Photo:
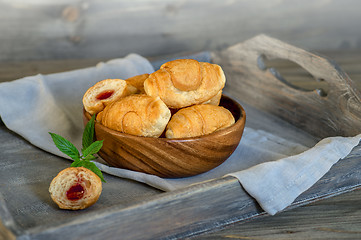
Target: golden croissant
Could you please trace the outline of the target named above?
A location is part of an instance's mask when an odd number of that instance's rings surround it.
[[[120,99],[106,106],[104,110],[98,114],[97,119],[99,121],[105,126],[111,129],[121,132],[139,136],[155,137],[159,137],[163,132],[171,116],[170,110],[159,97],[153,97],[142,94],[135,94]]]
[[[199,136],[209,134],[218,130],[225,128],[234,124],[235,120],[231,112],[224,107],[206,104],[200,105],[193,105],[193,106],[181,109],[176,113],[172,117],[167,126],[165,136],[168,138],[183,138]]]
[[[144,94],[145,93],[144,88],[144,82],[149,76],[150,75],[146,73],[146,74],[137,75],[129,78],[125,80],[128,84],[133,86],[139,90],[139,92]]]
[[[181,59],[168,62],[162,65],[160,69],[150,74],[144,83],[144,89],[147,95],[154,96],[159,96],[168,107],[177,109],[205,102],[216,96],[224,87],[226,79],[223,71],[219,65],[201,62],[191,59]]]

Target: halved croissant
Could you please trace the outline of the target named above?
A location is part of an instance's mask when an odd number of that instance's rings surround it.
[[[181,109],[176,113],[172,117],[170,121],[167,126],[165,136],[168,138],[182,138],[199,136],[209,134],[218,130],[225,128],[234,124],[235,120],[231,112],[224,107],[206,104],[199,105],[193,105],[193,106]]]
[[[98,82],[87,90],[83,97],[83,105],[86,111],[92,114],[96,114],[104,109],[104,107],[112,102],[117,100],[120,98],[137,92],[138,90],[137,88],[129,84],[125,80],[119,79],[106,79]]]
[[[95,173],[88,169],[83,167],[70,167],[61,171],[52,181],[50,185],[49,190],[52,200],[62,209],[67,209],[74,210],[83,209],[88,207],[94,204],[98,199],[102,191],[102,185],[101,180]]]
[[[223,71],[219,65],[201,62],[191,59],[181,59],[168,62],[162,65],[160,69],[151,74],[144,82],[144,89],[147,94],[151,96],[159,96],[168,107],[177,109],[204,102],[209,100],[223,89],[226,80]]]
[[[137,95],[132,95],[122,98],[117,101],[110,104],[104,110],[98,114],[97,120],[102,122],[101,123],[105,126],[114,130],[121,132],[139,136],[158,137],[162,134],[171,116],[170,110],[159,97],[153,97],[143,94],[135,94]]]

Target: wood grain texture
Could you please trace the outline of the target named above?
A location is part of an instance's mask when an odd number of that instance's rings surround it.
[[[223,96],[220,105],[228,109],[233,115],[236,121],[233,125],[210,134],[198,137],[173,139],[163,138],[141,137],[115,131],[95,122],[95,135],[97,140],[104,140],[102,149],[99,151],[99,155],[112,166],[153,174],[162,177],[172,178],[193,176],[210,170],[216,167],[225,161],[233,152],[241,139],[245,125],[246,119],[246,113],[240,104],[228,97]],[[90,114],[84,111],[84,125],[91,118]]]
[[[112,58],[126,55],[131,52],[135,52],[145,56],[155,56],[186,51],[216,50],[244,41],[260,33],[265,33],[306,49],[350,49],[361,48],[361,35],[358,24],[361,20],[359,12],[361,2],[353,0],[345,0],[341,2],[336,0],[293,1],[265,0],[249,1],[167,0],[132,1],[128,0],[119,1],[85,0],[80,1],[60,0],[56,1],[32,0],[25,1],[4,0],[0,2],[0,43],[0,61],[14,60],[101,58]]]
[[[195,185],[184,189],[162,194],[127,208],[114,207],[106,210],[101,213],[89,214],[58,223],[57,227],[50,227],[46,225],[36,227],[27,231],[25,237],[36,239],[71,239],[74,235],[81,239],[97,238],[116,239],[120,236],[124,239],[183,239],[187,237],[192,237],[207,231],[241,221],[256,219],[263,219],[267,216],[255,201],[240,186],[237,180],[232,177],[226,177],[216,181],[212,181]],[[361,145],[346,158],[334,165],[330,171],[318,182],[295,200],[289,209],[304,205],[345,192],[351,191],[361,187],[361,164],[359,160]],[[297,220],[297,214],[291,218]],[[259,233],[263,232],[258,228]]]
[[[226,89],[240,97],[240,99],[256,107],[280,117],[320,138],[331,136],[353,136],[361,132],[361,96],[359,90],[355,87],[353,82],[341,68],[333,62],[318,55],[313,54],[264,35],[260,35],[243,43],[238,44],[218,53],[213,54],[215,63],[223,66],[230,88]],[[266,68],[263,63],[265,59],[285,59],[296,63],[305,69],[316,79],[321,79],[329,84],[329,90],[326,95],[320,94],[319,89],[307,92],[291,86],[273,69]]]
[[[351,160],[359,157],[361,146],[355,148],[350,156],[338,163],[318,182],[311,188],[298,197],[292,205],[285,211],[270,217],[260,216],[249,221],[245,221],[233,224],[220,231],[215,232],[194,237],[193,239],[278,239],[359,239],[361,236],[360,226],[361,228],[361,211],[360,200],[361,192],[360,190],[334,197],[333,193],[327,194],[326,192],[320,193],[318,191],[322,185],[327,189],[329,184],[333,185],[331,188],[335,187],[341,189],[350,184],[356,188],[360,188],[361,180],[352,181],[355,172],[360,173],[360,162]],[[342,164],[350,169],[359,169],[355,171],[345,172],[340,182],[329,182],[334,172],[342,172],[341,168]],[[315,200],[321,195],[324,194],[328,199],[312,203],[311,197]],[[307,201],[307,206],[294,208],[306,203]]]
[[[253,214],[242,215],[242,209],[246,211],[253,205],[256,212],[261,211],[253,201],[246,198],[235,179],[224,179],[192,188],[192,191],[163,194],[139,183],[113,177],[106,175],[107,182],[101,200],[88,211],[73,213],[59,211],[52,205],[47,192],[48,184],[53,176],[62,168],[69,165],[69,162],[39,150],[8,130],[0,122],[0,148],[2,152],[0,159],[0,191],[5,194],[6,206],[0,202],[1,220],[6,229],[5,234],[10,229],[18,239],[69,239],[86,237],[99,238],[133,239],[149,237],[155,239],[184,239],[204,232],[215,231],[229,225],[224,231],[199,236],[199,239],[264,239],[358,239],[361,220],[359,204],[361,195],[360,190],[334,197],[332,196],[356,189],[359,179],[359,153],[354,152],[346,165],[342,162],[334,167],[327,177],[322,180],[322,187],[336,183],[337,191],[326,191],[325,195],[319,192],[316,186],[302,196],[294,209],[290,209],[273,217],[267,216],[252,219]],[[266,113],[259,115],[246,105],[247,116],[258,120],[249,122],[252,127],[281,133],[283,137],[296,140],[308,139],[307,134],[287,123]],[[34,68],[30,69],[27,62],[8,64],[0,63],[0,71],[8,71],[7,80],[11,80],[20,75],[26,76],[35,73],[67,70],[72,61],[65,61],[43,62],[39,61],[30,63]],[[350,75],[352,79],[360,73],[360,68],[356,67],[357,61],[350,63],[347,56],[357,57],[353,51],[346,55],[342,52],[336,52],[332,55],[337,61],[340,54],[342,56],[340,62],[344,69],[350,65]],[[14,219],[13,223],[3,219],[3,207],[7,208]],[[78,60],[78,65],[93,66],[92,60]],[[332,198],[307,205],[324,196]],[[20,193],[27,195],[27,201],[19,197]],[[90,235],[82,235],[86,231],[90,229]],[[307,201],[307,194],[312,194],[312,198]],[[346,172],[339,171],[345,166]],[[242,202],[235,201],[232,196]],[[338,176],[332,175],[336,171]],[[16,193],[11,189],[17,189]],[[353,160],[355,165],[350,164]],[[307,206],[298,207],[303,204]]]
[[[269,217],[262,217],[248,221],[235,223],[228,226],[222,229],[193,237],[188,239],[197,240],[231,240],[248,239],[252,240],[269,239],[284,240],[295,239],[299,240],[310,239],[361,239],[361,204],[360,206],[361,190],[349,193],[347,193],[304,206],[283,212],[275,216]]]
[[[2,154],[0,158],[0,190],[4,197],[5,202],[0,202],[0,215],[5,227],[20,239],[24,235],[31,239],[38,239],[38,233],[45,229],[51,230],[61,225],[77,224],[76,230],[69,239],[82,237],[82,228],[88,229],[94,227],[87,224],[81,224],[81,221],[93,218],[98,219],[94,226],[98,224],[104,212],[109,213],[130,208],[134,210],[142,203],[154,200],[153,209],[156,213],[162,206],[155,203],[164,196],[162,192],[141,183],[115,177],[105,174],[106,182],[103,187],[103,193],[97,204],[84,211],[78,212],[71,212],[58,210],[55,204],[51,201],[48,191],[48,185],[57,172],[69,165],[69,161],[46,153],[31,145],[9,130],[0,121],[0,143]],[[228,224],[227,213],[222,214],[225,218],[221,223],[212,221],[212,215],[220,212],[214,210],[214,204],[218,197],[210,194],[209,201],[202,199],[196,204],[191,200],[189,211],[183,203],[183,199],[177,200],[180,194],[175,193],[166,195],[168,200],[174,202],[173,206],[178,208],[163,212],[167,216],[172,213],[168,223],[156,224],[157,235],[165,236],[168,232],[180,236],[187,236],[193,233],[208,231]],[[314,143],[313,139],[301,130],[274,117],[247,106],[248,116],[258,121],[252,121],[249,126],[267,131],[279,131],[284,138],[310,146]],[[116,221],[110,219],[108,223],[98,229],[110,235],[114,228],[123,231],[122,236],[126,239],[127,232],[129,231],[130,239],[135,234],[142,235],[142,231],[137,228],[126,228],[122,230]],[[191,199],[205,190],[210,190],[201,186],[193,189],[197,191],[186,195]],[[193,210],[200,208],[207,216],[208,220],[201,223],[195,223],[198,221],[202,222],[203,217],[200,215],[192,216],[200,212]],[[61,231],[56,234],[50,233],[54,239],[62,239]],[[234,189],[240,188],[236,178],[227,183],[235,184]],[[140,212],[135,224],[142,223],[143,216]],[[158,219],[153,219],[150,212],[147,219],[148,222],[153,222]],[[235,203],[234,199],[229,199],[232,210]],[[229,203],[220,202],[219,206],[223,209],[224,205]],[[118,226],[106,227],[113,222]],[[183,228],[175,230],[181,223]],[[182,221],[176,226],[172,223]],[[216,182],[217,189],[221,186]],[[190,223],[193,229],[188,228]],[[220,195],[227,194],[223,191]],[[218,199],[223,202],[223,197]],[[183,217],[177,219],[178,215]],[[185,214],[188,218],[184,219]],[[113,216],[117,218],[118,214]]]

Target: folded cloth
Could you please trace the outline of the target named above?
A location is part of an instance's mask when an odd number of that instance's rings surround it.
[[[348,155],[355,146],[359,144],[361,134],[354,137],[332,137],[323,139],[312,148],[299,154],[283,158],[276,161],[262,163],[245,170],[228,174],[238,178],[244,188],[250,195],[254,197],[265,211],[272,215],[282,210],[293,202],[300,194],[308,189],[322,177],[338,160],[343,158]]]
[[[117,176],[135,180],[166,191],[176,190],[197,183],[229,175],[236,177],[249,194],[253,196],[267,213],[274,214],[288,206],[299,195],[306,190],[327,172],[333,164],[347,155],[359,142],[361,135],[351,138],[338,137],[325,139],[312,148],[303,145],[264,131],[246,127],[241,142],[235,151],[223,164],[212,170],[193,177],[173,179],[162,178],[152,175],[108,166],[105,162],[100,159],[95,162],[102,171]],[[55,147],[48,132],[54,132],[70,140],[77,148],[81,148],[81,140],[83,128],[82,119],[82,97],[86,90],[98,81],[108,78],[118,78],[125,79],[134,75],[154,72],[153,66],[144,58],[135,54],[131,54],[124,58],[111,60],[105,63],[100,63],[95,67],[48,75],[38,75],[0,84],[0,115],[4,123],[8,128],[22,136],[34,145],[44,150],[60,156],[68,158]]]
[[[100,63],[95,67],[88,68],[61,73],[46,75],[38,75],[24,78],[10,82],[1,83],[0,88],[1,101],[0,111],[0,115],[3,121],[8,128],[22,136],[31,143],[42,149],[61,156],[65,156],[56,149],[50,138],[48,132],[52,132],[57,133],[70,140],[80,149],[83,126],[82,117],[82,97],[88,88],[101,80],[109,78],[118,78],[125,79],[138,74],[149,73],[154,71],[152,65],[144,58],[138,55],[132,54],[124,58],[111,60],[106,63]]]

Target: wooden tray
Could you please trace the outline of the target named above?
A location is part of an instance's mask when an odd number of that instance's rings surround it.
[[[235,178],[227,177],[199,184],[180,190],[165,193],[140,183],[106,175],[107,180],[101,197],[97,204],[83,211],[69,211],[59,210],[51,200],[48,191],[49,183],[59,170],[69,166],[69,161],[42,151],[27,142],[9,130],[1,123],[0,128],[0,206],[0,238],[40,239],[171,239],[188,237],[232,223],[266,215],[253,198],[246,193]],[[320,138],[327,136],[342,135],[346,136],[358,134],[361,130],[360,111],[360,95],[347,75],[334,64],[327,59],[286,44],[274,39],[262,35],[219,52],[203,53],[194,56],[201,59],[210,57],[212,61],[221,65],[225,71],[227,78],[227,92],[242,101],[247,113],[248,121],[247,126],[277,133],[285,138],[311,146]],[[298,197],[288,209],[359,188],[361,184],[361,148],[359,144],[344,160],[340,161],[320,180],[311,188]],[[267,68],[267,61],[280,58],[292,61],[300,65],[316,78],[328,83],[329,87],[326,94],[320,90],[307,91],[296,86],[286,80],[276,70]],[[160,62],[153,62],[157,67]]]

